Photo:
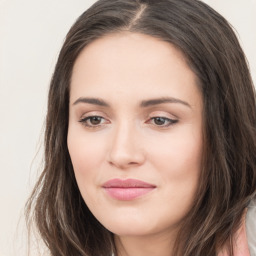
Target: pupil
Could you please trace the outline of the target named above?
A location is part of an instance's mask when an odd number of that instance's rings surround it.
[[[157,117],[156,119],[155,117],[155,124],[158,125],[163,125],[165,123],[165,119],[161,117]]]
[[[101,118],[96,116],[94,117],[92,117],[90,121],[91,121],[91,124],[96,125],[100,123],[101,122]]]

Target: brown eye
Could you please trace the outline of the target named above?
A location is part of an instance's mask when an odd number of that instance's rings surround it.
[[[92,117],[91,117],[87,120],[93,125],[97,125],[101,123],[102,119],[102,118],[98,116],[94,116]]]
[[[160,125],[161,126],[165,124],[166,122],[166,118],[160,117],[156,117],[155,119],[154,117],[154,122],[156,125]]]
[[[178,120],[171,119],[169,118],[158,116],[160,117],[153,117],[147,122],[149,123],[156,126],[163,127],[168,127],[178,122]]]
[[[107,121],[105,118],[104,118],[100,116],[90,116],[86,117],[78,121],[80,122],[87,127],[98,127],[108,122]]]

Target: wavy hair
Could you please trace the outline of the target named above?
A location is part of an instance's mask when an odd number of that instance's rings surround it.
[[[219,14],[203,2],[195,0],[99,0],[79,17],[68,33],[60,53],[50,85],[45,135],[44,169],[27,203],[26,213],[28,224],[35,222],[41,236],[52,256],[111,256],[115,249],[113,234],[100,224],[88,209],[78,189],[67,146],[67,137],[69,113],[69,98],[70,82],[73,66],[82,49],[95,40],[108,34],[127,31],[149,35],[170,43],[182,51],[190,67],[197,76],[199,87],[203,97],[204,143],[203,165],[200,177],[199,186],[192,206],[177,237],[173,255],[192,256],[208,255],[213,256],[228,242],[230,255],[232,255],[233,234],[238,229],[242,215],[251,199],[255,197],[256,183],[256,113],[255,92],[245,56],[229,23]]]

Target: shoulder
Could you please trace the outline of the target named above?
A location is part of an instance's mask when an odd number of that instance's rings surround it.
[[[247,209],[244,212],[239,228],[234,235],[233,254],[235,256],[256,256],[256,200],[252,200],[249,205]],[[227,249],[225,245],[222,250],[218,253],[218,256],[228,256],[229,254],[227,251]]]
[[[252,200],[248,207],[248,210],[246,216],[246,233],[248,242],[248,246],[250,251],[250,255],[252,256],[256,256],[256,199],[255,199],[253,200]]]

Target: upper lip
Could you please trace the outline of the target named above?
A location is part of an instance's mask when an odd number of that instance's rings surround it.
[[[111,179],[103,184],[103,187],[106,188],[155,188],[156,186],[140,180],[134,179],[124,179],[126,180],[118,179]]]

